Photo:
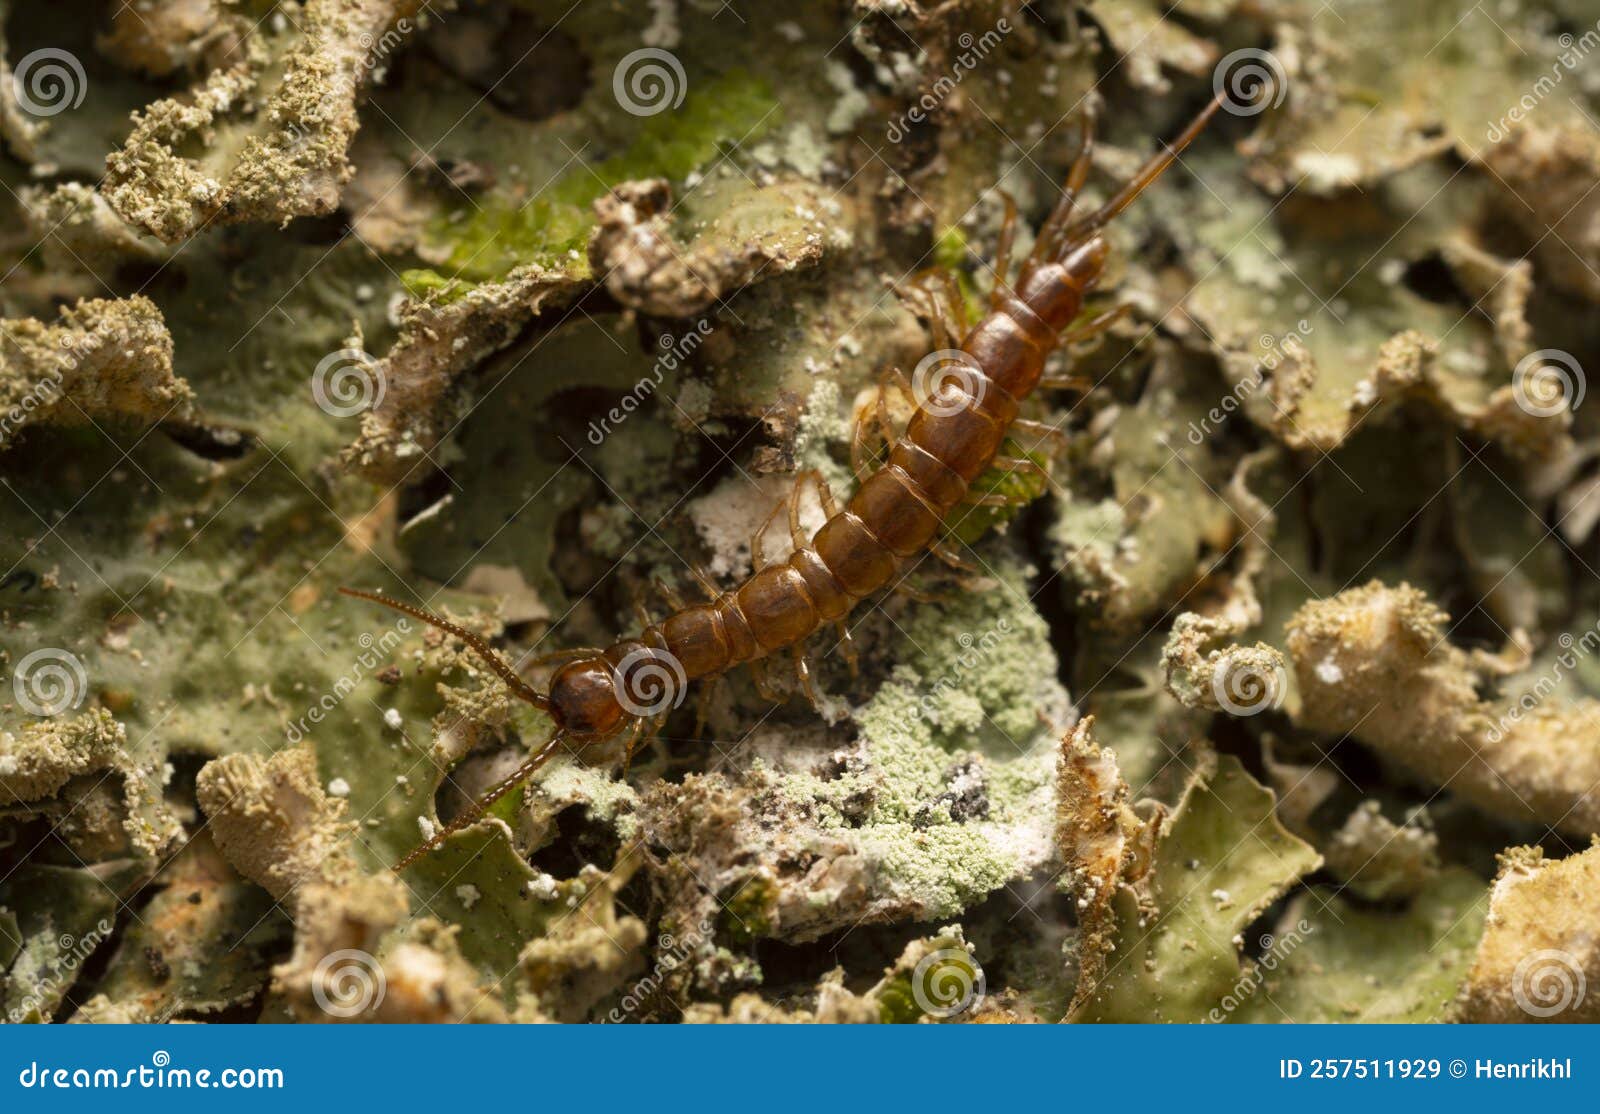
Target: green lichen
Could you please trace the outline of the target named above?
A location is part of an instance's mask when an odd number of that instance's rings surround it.
[[[481,206],[464,207],[437,217],[431,236],[452,245],[448,262],[453,277],[487,282],[504,276],[512,267],[530,262],[554,268],[576,267],[575,274],[586,274],[585,250],[594,222],[591,203],[619,182],[653,176],[679,182],[717,156],[720,143],[735,141],[747,143],[774,127],[781,118],[778,102],[765,79],[736,69],[695,88],[686,98],[681,111],[646,117],[622,153],[593,163],[570,167],[523,202],[498,199]]]

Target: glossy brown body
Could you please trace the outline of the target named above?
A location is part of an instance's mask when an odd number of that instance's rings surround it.
[[[951,414],[951,395],[941,394],[936,412],[921,404],[884,464],[788,561],[762,569],[711,603],[687,608],[604,651],[604,659],[613,668],[644,645],[671,654],[690,680],[721,673],[804,640],[825,624],[846,615],[859,600],[885,586],[904,562],[932,543],[945,516],[961,502],[969,484],[991,464],[1017,414],[1019,404],[1034,388],[1062,328],[1079,314],[1085,295],[1100,277],[1106,255],[1105,242],[1096,234],[1059,261],[1041,264],[970,331],[962,347],[978,369],[973,380],[959,387],[966,404]],[[566,667],[574,674],[597,667],[596,661]],[[560,708],[563,677],[558,676],[553,697]]]

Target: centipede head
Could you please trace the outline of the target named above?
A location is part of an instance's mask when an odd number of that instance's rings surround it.
[[[548,711],[561,729],[579,739],[600,739],[616,734],[627,726],[631,717],[619,700],[615,670],[603,656],[575,660],[563,666],[551,678]]]

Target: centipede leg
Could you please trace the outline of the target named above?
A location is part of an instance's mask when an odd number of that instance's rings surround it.
[[[904,595],[916,602],[926,604],[940,604],[948,602],[946,598],[937,594],[925,591],[911,583],[909,578],[912,570],[908,569],[899,579],[891,584],[890,591],[896,594]]]
[[[716,584],[707,571],[699,565],[690,565],[690,571],[691,575],[704,593],[708,602],[714,603],[720,598],[721,593]]]
[[[758,694],[761,698],[772,703],[782,703],[782,697],[773,687],[768,673],[765,659],[757,658],[750,662],[751,675]]]
[[[706,679],[700,687],[696,703],[694,738],[697,740],[702,739],[708,722],[714,694],[719,689],[723,679],[721,673]]]
[[[1000,468],[1008,473],[1020,473],[1034,476],[1047,482],[1051,479],[1049,471],[1032,458],[1026,457],[996,456],[993,460],[991,466]]]
[[[1015,434],[1021,434],[1034,437],[1039,441],[1051,440],[1063,444],[1070,440],[1068,433],[1059,427],[1028,419],[1019,418],[1013,422],[1012,429]]]
[[[796,551],[803,548],[810,542],[800,520],[800,505],[803,487],[808,483],[814,485],[818,493],[819,502],[823,504],[826,513],[830,519],[835,511],[827,509],[832,500],[826,481],[818,469],[812,468],[798,473],[788,504],[788,523],[792,545]]]
[[[970,329],[966,302],[961,290],[959,281],[954,273],[948,270],[941,270],[936,276],[943,287],[948,309],[956,327],[955,337],[957,344],[964,342]]]
[[[853,680],[860,676],[860,666],[859,653],[848,625],[842,617],[835,621],[835,630],[839,637],[838,648],[842,651]]]
[[[813,683],[810,667],[805,657],[803,648],[797,643],[792,649],[793,659],[798,680],[807,699],[814,709],[820,710],[821,704]]]
[[[1121,303],[1093,317],[1079,325],[1072,326],[1062,334],[1061,344],[1073,344],[1102,334],[1114,324],[1129,314],[1133,307],[1130,303]]]
[[[671,611],[675,613],[685,610],[687,605],[679,593],[658,578],[652,576],[651,583],[653,588],[661,597]]]
[[[903,374],[896,368],[881,375],[870,415],[858,415],[852,434],[851,457],[852,470],[858,483],[864,483],[871,473],[874,453],[870,452],[869,447],[875,439],[879,445],[887,446],[891,438],[890,431],[892,426],[886,396],[886,386],[892,376],[899,375],[903,380]]]
[[[753,535],[750,543],[752,572],[758,572],[767,566],[764,551],[764,539],[774,522],[783,511],[788,498],[777,501]]]
[[[624,753],[622,769],[623,777],[627,774],[631,766],[631,762],[636,751],[643,731],[645,721],[644,717],[634,717],[629,727],[627,736],[623,745]]]
[[[1056,249],[1056,245],[1066,229],[1074,208],[1077,196],[1085,184],[1093,160],[1095,116],[1092,110],[1086,107],[1080,122],[1080,146],[1078,154],[1069,168],[1061,196],[1040,229],[1033,249],[1023,266],[1022,277],[1028,276],[1037,265],[1052,257]]]
[[[924,294],[929,313],[930,328],[932,328],[935,349],[947,349],[951,347],[950,328],[944,305],[939,295],[925,284],[921,288]]]
[[[634,613],[641,629],[650,627],[653,622],[652,616],[642,600],[635,596],[633,603]]]
[[[933,542],[929,547],[929,551],[939,560],[954,570],[971,575],[977,575],[981,573],[980,569],[961,555],[949,541],[941,539]]]
[[[900,368],[895,367],[888,370],[884,375],[880,384],[880,388],[887,384],[892,383],[900,391],[902,398],[914,408],[919,404],[913,385]]]
[[[1011,292],[1008,277],[1018,218],[1018,209],[1014,198],[1007,191],[999,191],[1004,207],[994,264],[994,270],[990,300],[991,308],[998,308]]]
[[[605,651],[602,647],[580,647],[547,652],[531,657],[519,663],[523,668],[541,667],[559,664],[578,659],[603,655]]]

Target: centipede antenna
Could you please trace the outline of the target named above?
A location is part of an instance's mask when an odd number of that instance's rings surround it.
[[[1169,169],[1188,145],[1200,134],[1223,103],[1223,94],[1219,93],[1184,129],[1175,139],[1147,161],[1142,168],[1103,205],[1067,230],[1067,243],[1078,243],[1084,233],[1090,233],[1103,227],[1129,206],[1141,193],[1158,179]]]
[[[523,700],[544,711],[548,711],[551,706],[548,698],[540,694],[524,681],[512,666],[508,663],[479,636],[431,612],[375,593],[340,586],[339,591],[344,595],[376,603],[412,617],[447,632],[462,641]]]
[[[510,775],[498,783],[486,794],[447,825],[440,829],[425,842],[412,850],[392,867],[396,873],[402,871],[441,845],[447,838],[478,820],[485,811],[516,786],[526,780],[555,754],[566,733],[558,729],[541,748],[526,760]]]

